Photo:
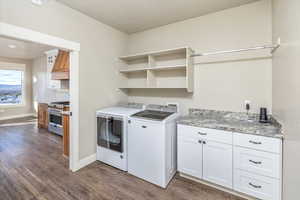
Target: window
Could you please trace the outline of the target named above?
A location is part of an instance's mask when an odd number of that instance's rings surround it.
[[[23,98],[25,94],[24,93],[24,89],[23,85],[24,81],[24,69],[13,68],[9,67],[5,67],[5,68],[0,66],[0,106],[20,105],[24,104]]]

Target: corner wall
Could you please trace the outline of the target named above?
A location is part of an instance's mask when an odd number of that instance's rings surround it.
[[[284,129],[284,153],[283,158],[284,162],[283,171],[283,200],[298,200],[300,195],[299,185],[300,186],[300,134],[300,80],[299,76],[300,72],[300,14],[299,10],[300,6],[300,1],[296,0],[273,0],[273,37],[274,43],[279,36],[282,42],[281,46],[274,55],[273,62],[273,114],[282,122]]]
[[[238,54],[231,54],[207,57],[199,57],[195,59],[195,84],[194,93],[190,94],[182,90],[136,89],[129,91],[129,100],[137,102],[163,104],[169,102],[179,102],[182,113],[186,113],[190,107],[236,111],[244,111],[244,101],[249,99],[252,103],[252,112],[258,112],[259,107],[267,107],[271,112],[272,106],[272,60],[267,51],[257,51]],[[271,0],[264,0],[253,3],[183,21],[137,33],[129,35],[128,54],[147,51],[167,49],[186,46],[190,47],[198,53],[220,50],[236,49],[267,44],[271,44],[272,40],[272,27]]]
[[[0,106],[0,120],[2,119],[6,119],[16,117],[22,117],[28,115],[30,115],[34,113],[32,102],[32,61],[30,60],[22,59],[10,58],[0,57],[0,62],[16,63],[25,64],[25,105],[23,106],[14,107],[6,108],[1,108]]]

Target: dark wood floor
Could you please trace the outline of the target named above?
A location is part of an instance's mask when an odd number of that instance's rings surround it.
[[[52,134],[44,130],[38,130],[35,124],[16,124],[16,126],[3,126],[3,122],[0,122],[0,149],[0,200],[18,200],[20,199],[33,200],[39,199],[44,200],[67,200],[71,199],[84,200],[167,200],[241,200],[241,199],[195,182],[176,176],[172,181],[166,190],[162,189],[144,181],[99,162],[98,161],[74,173],[68,170],[68,161],[62,155],[62,138]]]

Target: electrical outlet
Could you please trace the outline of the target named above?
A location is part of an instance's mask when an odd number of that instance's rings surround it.
[[[250,100],[245,100],[244,105],[245,105],[249,104],[250,106],[251,102]]]

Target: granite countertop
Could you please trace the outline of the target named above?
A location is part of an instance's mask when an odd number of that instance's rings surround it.
[[[269,116],[270,122],[268,123],[259,123],[259,114],[252,114],[234,112],[220,111],[209,110],[197,109],[190,109],[189,115],[181,117],[178,119],[177,123],[180,124],[199,127],[215,129],[234,132],[257,135],[276,138],[283,138],[282,129],[280,124],[271,116]]]

